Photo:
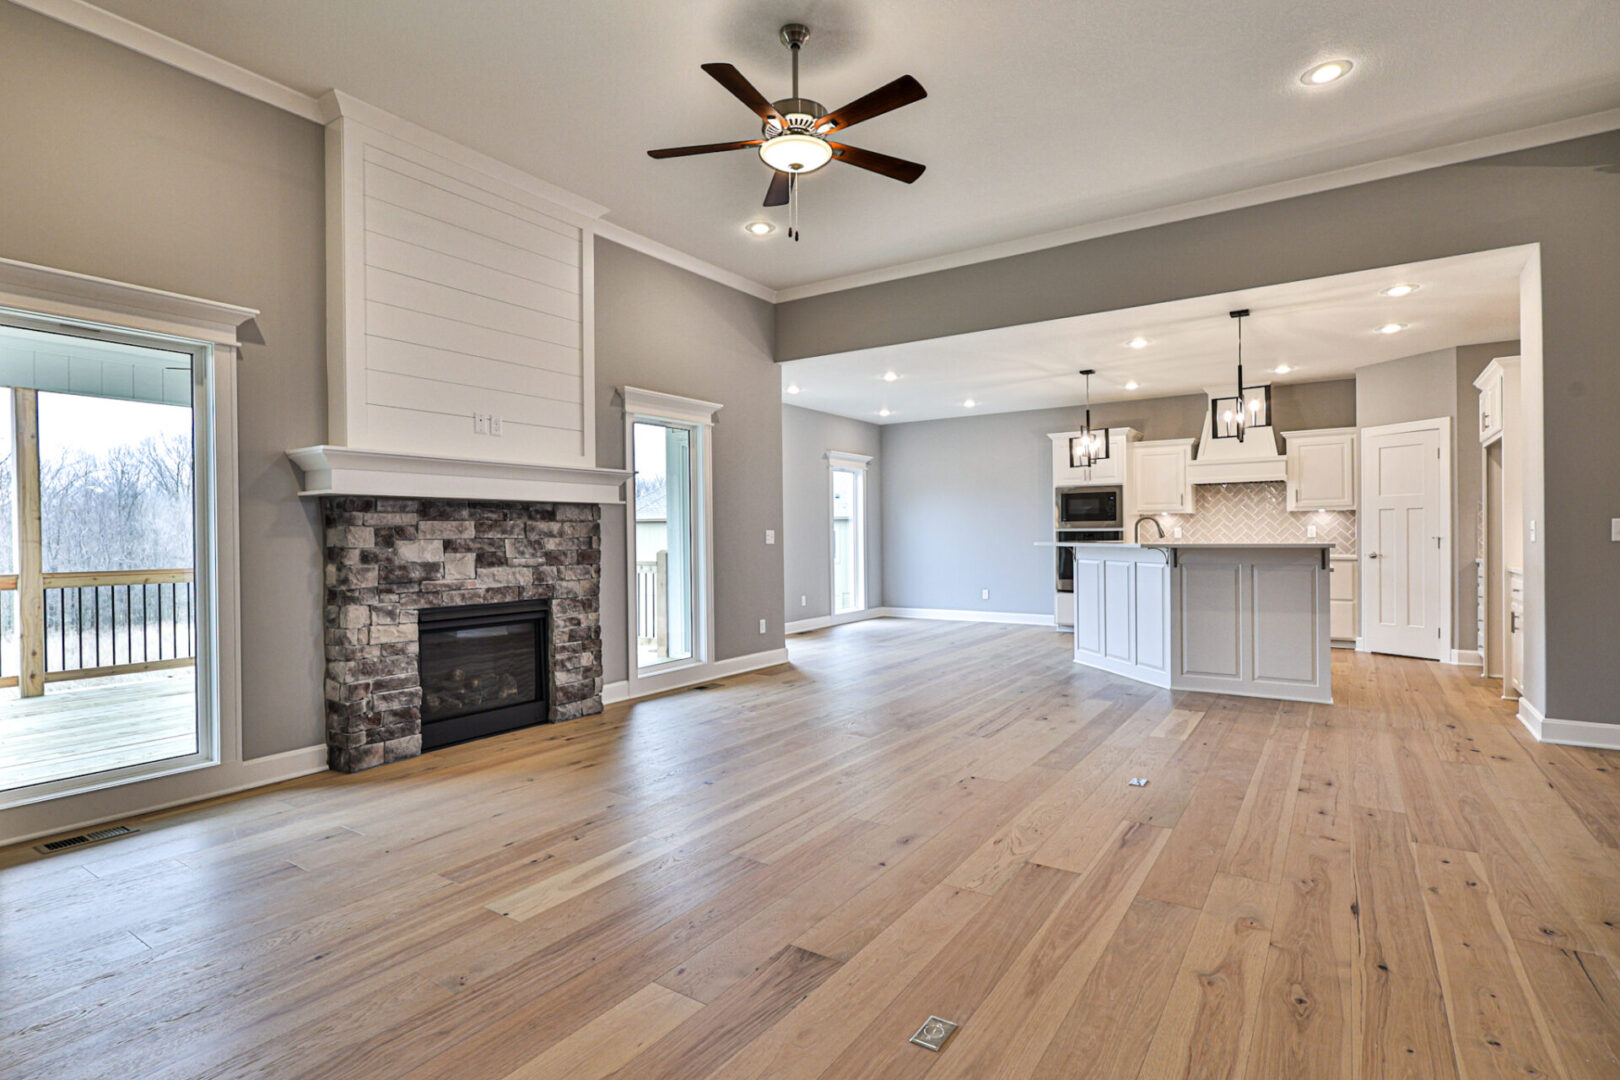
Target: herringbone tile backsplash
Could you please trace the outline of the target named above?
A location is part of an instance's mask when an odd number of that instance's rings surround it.
[[[1196,489],[1196,512],[1189,515],[1158,515],[1169,537],[1177,525],[1183,529],[1182,541],[1206,543],[1290,543],[1307,541],[1306,526],[1317,526],[1316,541],[1335,543],[1334,555],[1357,554],[1355,511],[1287,511],[1285,482],[1202,485]]]

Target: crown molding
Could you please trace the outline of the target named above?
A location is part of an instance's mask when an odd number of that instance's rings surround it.
[[[659,242],[612,222],[600,220],[595,224],[595,232],[599,236],[675,266],[687,270],[733,289],[772,303],[777,302],[779,294],[768,286]]]
[[[864,271],[777,290],[774,302],[781,303],[946,270],[1268,203],[1551,144],[1620,129],[1620,108],[1596,113],[1239,191],[965,250],[868,271]]]
[[[916,276],[1349,186],[1620,129],[1620,108],[1610,110],[1258,187],[871,270],[819,280],[776,290],[596,216],[594,231],[605,238],[760,299],[780,303]],[[315,123],[326,124],[333,114],[318,99],[81,0],[0,0],[24,7]],[[570,195],[568,200],[586,202],[581,197]]]
[[[17,5],[127,48],[158,61],[311,121],[323,123],[319,106],[315,98],[204,51],[81,0],[9,0]]]

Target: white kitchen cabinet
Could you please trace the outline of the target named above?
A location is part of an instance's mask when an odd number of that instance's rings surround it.
[[[1052,441],[1053,485],[1058,487],[1097,485],[1124,485],[1126,481],[1126,463],[1130,445],[1140,435],[1135,429],[1122,427],[1109,429],[1109,457],[1089,467],[1075,467],[1070,464],[1070,438],[1079,435],[1078,431],[1051,433],[1048,438]]]
[[[1358,576],[1358,559],[1354,556],[1333,556],[1330,560],[1330,635],[1334,642],[1352,643],[1359,635]]]
[[[1357,437],[1355,428],[1336,428],[1283,433],[1287,444],[1287,510],[1292,511],[1325,510],[1354,510],[1357,505]]]
[[[1195,439],[1177,439],[1135,443],[1130,449],[1130,502],[1134,513],[1192,513],[1194,509],[1194,490],[1189,478],[1189,471]]]
[[[1504,371],[1501,365],[1493,360],[1475,381],[1475,385],[1478,390],[1478,435],[1481,444],[1488,444],[1502,435],[1504,428]]]

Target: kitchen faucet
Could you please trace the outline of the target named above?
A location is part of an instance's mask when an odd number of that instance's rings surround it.
[[[1150,515],[1141,515],[1137,520],[1133,528],[1133,540],[1137,543],[1141,543],[1140,532],[1140,526],[1144,521],[1152,523],[1155,527],[1157,531],[1159,539],[1164,540],[1165,534],[1162,525],[1158,520]]]

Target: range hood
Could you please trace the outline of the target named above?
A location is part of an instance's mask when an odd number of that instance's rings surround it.
[[[1189,481],[1196,485],[1284,481],[1286,477],[1286,458],[1279,450],[1273,426],[1256,426],[1246,429],[1243,441],[1232,438],[1216,439],[1212,437],[1212,411],[1206,406],[1196,459],[1189,464]],[[1206,387],[1206,394],[1211,398],[1232,395],[1232,387]]]

